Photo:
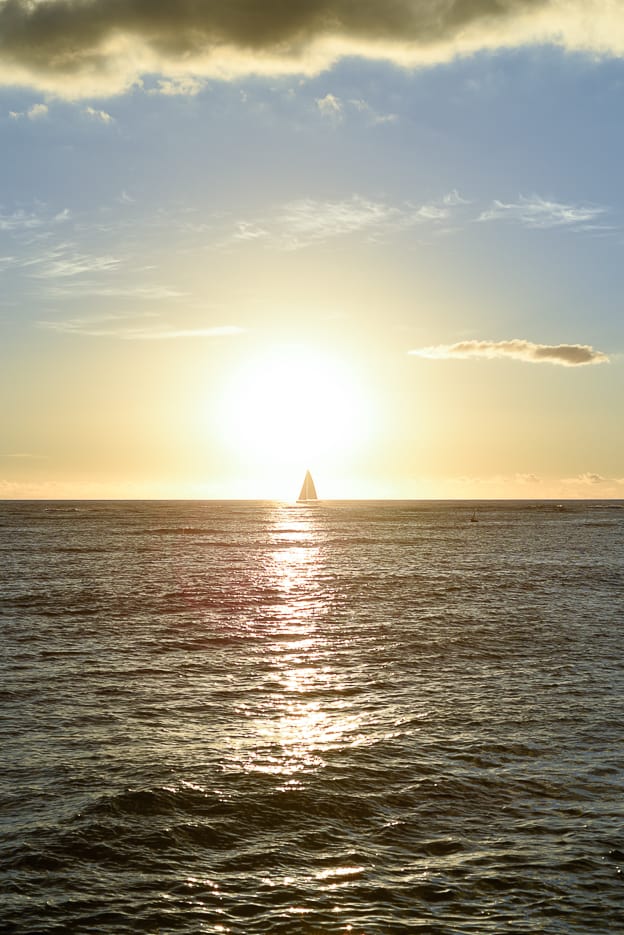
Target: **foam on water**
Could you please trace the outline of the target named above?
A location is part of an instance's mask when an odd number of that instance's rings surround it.
[[[621,627],[624,615],[624,512],[619,503],[482,503],[477,524],[471,524],[472,505],[452,503],[341,503],[306,507],[264,503],[0,503],[0,699],[2,703],[0,793],[0,930],[9,933],[264,933],[386,935],[390,933],[619,933],[624,929],[622,812],[624,695]]]

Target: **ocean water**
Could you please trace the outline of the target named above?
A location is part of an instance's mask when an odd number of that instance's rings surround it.
[[[472,504],[419,502],[287,504],[189,502],[3,503],[0,516],[0,933],[13,933],[232,933],[236,935],[387,935],[391,933],[622,933],[624,929],[624,502],[484,503],[471,524]]]

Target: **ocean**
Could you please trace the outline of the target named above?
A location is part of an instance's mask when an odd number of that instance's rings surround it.
[[[3,935],[149,933],[231,933],[235,935],[356,935],[528,933],[578,935],[624,932],[624,502],[480,502],[475,524],[470,502],[323,502],[313,506],[258,502],[1,502],[0,519],[0,930]]]

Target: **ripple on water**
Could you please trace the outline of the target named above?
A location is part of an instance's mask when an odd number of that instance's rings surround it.
[[[337,504],[306,511],[273,504],[87,504],[80,507],[1,503],[3,580],[0,586],[2,742],[4,768],[0,777],[0,928],[8,933],[230,932],[239,935],[350,933],[362,935],[414,932],[475,935],[505,931],[575,935],[623,932],[621,819],[623,680],[621,654],[623,511],[617,506],[577,504],[560,511],[537,504],[483,504],[478,529],[470,527],[468,507],[454,504]]]

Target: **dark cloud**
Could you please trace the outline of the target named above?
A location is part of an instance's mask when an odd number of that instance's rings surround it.
[[[448,345],[439,345],[417,349],[409,352],[412,355],[430,359],[508,358],[535,363],[548,363],[569,366],[606,363],[610,360],[607,355],[587,345],[570,344],[548,345],[535,343],[519,339],[498,342],[470,340]]]
[[[459,52],[550,37],[565,44],[566,28],[573,29],[581,0],[558,3],[543,0],[299,0],[113,0],[0,0],[0,69],[3,79],[61,86],[74,78],[78,94],[82,82],[114,86],[122,71],[126,83],[146,69],[184,72],[203,71],[231,72],[312,69],[347,51],[413,60],[448,57]]]
[[[196,0],[47,0],[33,4],[29,0],[5,0],[0,11],[0,30],[3,52],[49,68],[71,68],[98,53],[106,41],[118,34],[136,35],[162,52],[179,55],[204,51],[224,42],[242,48],[274,52],[293,50],[320,37],[328,36],[375,40],[411,40],[425,42],[452,37],[468,25],[516,16],[520,12],[549,5],[542,0],[378,0]]]

